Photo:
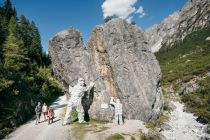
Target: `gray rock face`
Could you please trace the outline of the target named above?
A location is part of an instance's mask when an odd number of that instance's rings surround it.
[[[210,26],[210,1],[208,0],[188,0],[188,1],[184,7],[179,11],[174,13],[165,19],[159,24],[157,24],[145,31],[145,34],[147,38],[147,42],[149,43],[150,47],[150,49],[154,52],[156,52],[161,48],[162,44],[166,44],[167,46],[171,46],[177,41],[183,40],[186,36],[196,30]]]
[[[184,89],[183,94],[186,94],[191,93],[195,91],[201,87],[199,84],[195,83],[195,84],[190,85],[192,86],[187,87]]]
[[[65,91],[68,92],[68,85],[75,86],[79,77],[80,78],[81,77],[85,79],[88,85],[90,81],[94,81],[97,88],[95,88],[94,95],[90,96],[89,99],[84,100],[84,108],[85,112],[90,114],[92,118],[96,118],[104,120],[111,120],[111,119],[113,112],[112,110],[101,110],[100,107],[101,103],[105,102],[109,102],[109,97],[102,79],[96,71],[96,68],[92,57],[91,48],[84,45],[83,42],[81,35],[78,31],[72,28],[70,28],[59,33],[52,39],[49,42],[49,54],[51,58],[53,66],[53,70],[55,74],[58,78],[63,84],[64,88]],[[90,106],[91,104],[91,108],[89,108]]]
[[[63,83],[66,89],[68,84],[73,86],[78,78],[83,76],[87,83],[87,84],[91,81],[95,82],[94,94],[93,94],[92,99],[85,99],[84,102],[91,104],[90,108],[86,108],[91,118],[106,120],[111,120],[113,116],[113,108],[101,109],[101,103],[109,103],[111,96],[118,97],[121,101],[123,105],[123,115],[128,119],[139,119],[145,121],[157,119],[162,109],[163,103],[163,99],[161,87],[160,88],[161,73],[159,65],[155,57],[152,52],[148,50],[148,46],[145,43],[145,37],[142,31],[140,31],[138,27],[130,24],[123,20],[118,19],[114,19],[104,25],[96,26],[87,45],[83,44],[82,39],[79,32],[74,29],[70,29],[59,33],[49,42],[49,53],[52,60],[54,72]]]

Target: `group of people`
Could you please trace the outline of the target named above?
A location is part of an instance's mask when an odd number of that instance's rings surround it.
[[[64,121],[62,125],[66,125],[70,123],[72,110],[75,107],[78,114],[78,122],[81,123],[85,122],[84,117],[84,110],[82,104],[82,99],[84,96],[86,91],[89,97],[89,95],[90,90],[94,87],[94,83],[92,81],[89,86],[86,86],[85,81],[83,78],[79,78],[81,79],[78,79],[78,84],[76,85],[72,88],[69,86],[69,92],[71,95],[71,97],[68,102],[66,114],[65,113]],[[52,107],[48,107],[45,102],[42,107],[40,102],[39,101],[35,109],[36,115],[36,126],[39,122],[40,124],[40,118],[43,113],[44,119],[45,122],[48,118],[48,124],[54,123],[53,122],[54,116],[54,112]],[[123,124],[122,111],[122,104],[121,104],[119,99],[117,98],[115,101],[114,97],[111,97],[110,104],[111,105],[115,108],[114,123],[122,125]]]
[[[38,125],[39,122],[40,124],[40,118],[43,113],[44,119],[44,121],[48,120],[48,124],[49,124],[53,123],[54,115],[54,111],[52,107],[48,107],[45,102],[42,107],[40,102],[38,102],[36,108],[35,106],[36,119],[36,123],[34,124]]]

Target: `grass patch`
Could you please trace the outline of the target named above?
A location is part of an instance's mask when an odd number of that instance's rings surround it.
[[[171,106],[169,105],[169,101],[167,100],[164,101],[163,110],[167,112],[171,112],[172,110]]]
[[[145,134],[143,133],[140,138],[142,139],[140,140],[160,140],[159,136],[151,136],[147,134]]]
[[[120,134],[114,134],[106,138],[106,140],[124,140],[124,137]]]
[[[72,139],[79,139],[79,140],[84,138],[84,137],[86,133],[91,131],[95,133],[101,132],[106,130],[110,127],[106,127],[102,125],[105,124],[109,122],[110,121],[101,121],[93,119],[89,119],[91,120],[85,123],[78,123],[78,114],[75,108],[73,108],[71,116],[71,121],[69,127],[70,125]],[[62,118],[62,122],[64,118],[66,113],[67,107],[65,107],[61,113]]]
[[[94,133],[98,133],[106,130],[110,127],[105,127],[103,126],[101,127],[97,130],[94,131]]]
[[[197,81],[201,87],[202,88],[197,89],[195,92],[186,94],[182,96],[182,100],[187,106],[190,112],[196,113],[194,114],[199,117],[198,118],[197,120],[205,124],[210,122],[210,76],[209,76],[205,78],[205,79]]]
[[[72,130],[72,133],[73,139],[77,139],[82,140],[87,132],[91,131],[93,129],[92,126],[91,126],[88,124],[83,124],[75,123],[70,125],[72,125],[71,132]]]
[[[76,110],[76,108],[73,108],[71,116],[71,123],[73,123],[77,121],[78,121],[78,114]]]
[[[81,123],[81,124],[77,122],[78,121],[72,123],[71,126],[71,130],[73,138],[74,139],[84,139],[85,134],[86,134],[91,131],[95,133],[101,132],[106,130],[110,127],[105,127],[102,125],[108,123],[108,121],[100,121],[92,119],[89,122],[85,123]]]
[[[163,75],[163,79],[162,84],[164,85],[168,85],[175,82],[180,79],[182,82],[186,82],[193,78],[194,76],[202,74],[210,70],[210,62],[209,64],[210,56],[210,41],[205,40],[210,34],[210,28],[205,28],[205,29],[198,31],[194,32],[186,37],[183,41],[178,43],[172,47],[162,47],[159,52],[155,54],[160,63],[161,68]]]
[[[207,77],[202,80],[195,82],[201,87],[192,93],[185,94],[181,94],[181,99],[186,105],[188,110],[198,116],[198,121],[205,123],[210,123],[210,78],[206,76],[206,73],[210,72],[210,41],[205,39],[210,36],[210,27],[208,27],[192,33],[185,37],[183,41],[175,43],[175,45],[171,47],[163,46],[160,51],[155,54],[159,61],[162,72],[163,78],[161,82],[164,89],[170,89],[169,87],[173,88],[174,93],[183,93],[183,87],[184,83],[187,83],[193,79],[201,77]],[[152,127],[156,125],[156,123],[148,125]],[[164,110],[168,110],[167,106]]]
[[[159,127],[167,121],[168,121],[169,117],[167,116],[161,115],[156,121],[148,122],[146,125],[146,127],[150,129],[155,130],[155,128]]]
[[[131,136],[131,140],[137,140],[132,136]]]

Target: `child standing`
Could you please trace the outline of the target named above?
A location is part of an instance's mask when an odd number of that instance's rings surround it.
[[[54,111],[52,107],[51,106],[48,110],[48,124],[49,124],[53,123],[54,115]]]

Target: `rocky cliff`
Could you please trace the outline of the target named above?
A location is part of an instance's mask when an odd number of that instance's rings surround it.
[[[210,1],[208,0],[188,0],[188,1],[185,5],[181,10],[174,13],[165,19],[159,24],[157,24],[145,31],[145,35],[149,44],[150,48],[152,52],[157,52],[162,46],[164,44],[167,46],[173,46],[176,41],[179,41],[184,39],[185,36],[189,34],[200,29],[210,26]]]
[[[112,96],[118,97],[121,101],[123,105],[123,114],[126,119],[139,119],[145,121],[156,119],[160,114],[163,104],[162,90],[160,86],[161,74],[160,68],[158,62],[152,52],[148,50],[148,46],[145,43],[145,37],[143,32],[136,26],[130,24],[123,20],[118,19],[114,19],[103,25],[96,26],[93,30],[92,34],[87,45],[84,45],[80,32],[72,28],[59,33],[49,41],[49,53],[52,60],[53,68],[54,72],[63,84],[66,90],[69,84],[72,86],[76,84],[78,78],[83,77],[88,84],[91,80],[95,82],[95,87],[93,92],[89,98],[85,98],[83,103],[87,114],[92,118],[104,120],[111,120],[113,116],[113,108],[102,109],[100,104],[109,103],[111,95]]]

